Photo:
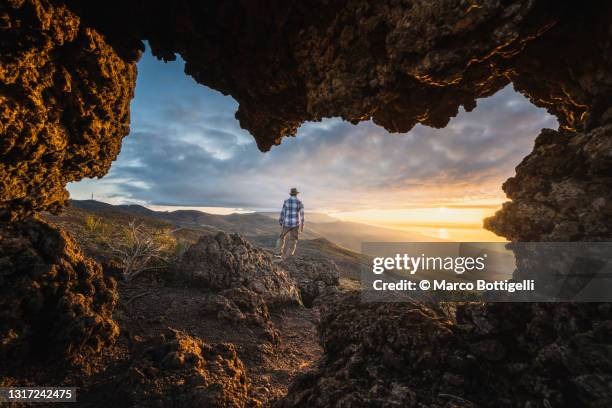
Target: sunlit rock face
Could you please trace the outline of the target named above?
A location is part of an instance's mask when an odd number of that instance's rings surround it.
[[[134,357],[128,369],[122,371],[115,379],[113,384],[115,395],[120,395],[126,406],[143,407],[147,406],[196,408],[201,407],[224,407],[233,408],[256,407],[258,402],[248,397],[249,383],[246,370],[235,349],[233,344],[210,344],[177,330],[168,329],[157,337],[135,346]]]
[[[136,75],[135,61],[121,59],[100,33],[81,24],[80,19],[60,2],[32,0],[7,0],[0,4],[0,213],[3,218],[21,218],[38,210],[57,210],[67,199],[66,183],[77,179],[104,175],[119,152],[122,138],[129,132],[129,103],[132,98]]]

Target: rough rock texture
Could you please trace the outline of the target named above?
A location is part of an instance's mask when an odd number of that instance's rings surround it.
[[[203,312],[207,314],[214,314],[220,320],[224,320],[236,324],[249,324],[258,326],[263,329],[263,335],[266,340],[273,344],[278,345],[280,341],[279,334],[271,320],[268,307],[262,296],[244,287],[235,287],[237,288],[228,289],[215,293],[209,293],[204,295],[204,300],[205,304]]]
[[[359,293],[340,296],[323,309],[319,330],[325,356],[318,369],[302,376],[293,384],[286,398],[278,403],[278,407],[473,407],[477,406],[514,407],[605,407],[612,399],[612,359],[609,352],[612,339],[612,317],[609,305],[504,304],[472,304],[460,305],[449,313],[438,306],[434,309],[420,304],[367,304],[359,302]]]
[[[267,306],[262,297],[249,289],[242,287],[229,289],[216,293],[209,293],[205,295],[206,300],[205,311],[217,313],[217,318],[235,322],[241,322],[265,319],[269,319],[269,311]]]
[[[236,408],[248,406],[250,400],[247,396],[248,388],[248,381],[245,369],[232,344],[209,344],[176,330],[170,329],[156,339],[139,345],[131,365],[124,376],[117,383],[117,392],[124,393],[128,398],[129,406],[140,407],[207,407]]]
[[[546,108],[557,116],[564,130],[590,129],[600,123],[610,106],[611,80],[609,23],[612,5],[607,1],[569,2],[523,0],[474,2],[464,0],[403,2],[396,0],[369,2],[364,0],[252,1],[140,1],[10,0],[1,6],[0,96],[3,100],[1,192],[0,206],[17,218],[33,209],[54,209],[65,200],[65,182],[105,174],[118,152],[121,139],[127,132],[129,105],[135,78],[134,64],[147,38],[155,56],[171,61],[178,52],[186,62],[185,72],[201,83],[233,96],[241,105],[236,115],[243,127],[252,133],[263,151],[280,142],[283,136],[293,135],[302,122],[336,115],[355,123],[370,119],[391,131],[407,131],[417,123],[438,127],[445,126],[461,105],[471,111],[477,98],[489,96],[510,82],[536,105]]]
[[[443,128],[461,105],[473,110],[476,98],[489,96],[510,82],[537,106],[544,107],[559,118],[560,131],[543,131],[534,150],[504,187],[512,200],[486,226],[514,240],[604,240],[612,238],[610,222],[610,133],[612,90],[611,1],[496,0],[479,2],[462,0],[369,1],[361,0],[252,1],[8,0],[0,4],[0,210],[4,218],[19,219],[35,211],[58,208],[66,200],[65,182],[106,174],[128,129],[129,109],[135,78],[135,65],[146,38],[157,57],[171,61],[178,52],[186,62],[186,72],[197,81],[232,96],[241,104],[236,116],[264,151],[295,132],[302,122],[336,115],[354,123],[369,119],[391,131],[407,131],[417,123]],[[610,399],[610,309],[608,305],[479,305],[458,307],[457,322],[421,305],[363,305],[354,296],[343,299],[335,312],[325,312],[320,331],[327,354],[318,371],[296,383],[283,405],[324,406],[414,406],[417,400],[431,406],[471,406],[469,401],[486,406],[608,406]],[[104,288],[97,265],[85,260],[65,235],[34,220],[21,224],[2,224],[2,297],[0,301],[3,355],[43,344],[70,358],[101,350],[117,334],[109,317],[114,291]],[[283,272],[238,238],[225,236],[200,242],[190,261],[202,282],[217,290],[245,287],[272,302],[296,301],[298,294]],[[46,245],[41,230],[53,237]]]
[[[191,283],[198,285],[209,292],[204,295],[206,301],[203,313],[215,315],[218,319],[237,324],[249,324],[257,326],[262,330],[262,338],[274,345],[279,345],[279,334],[269,316],[269,308],[282,306],[302,304],[299,289],[286,271],[275,264],[268,253],[253,246],[240,235],[221,233],[201,237],[199,241],[188,249],[182,257],[177,268],[182,277]]]
[[[287,271],[293,279],[295,279],[300,290],[301,297],[303,302],[306,307],[311,307],[315,299],[322,295],[325,295],[337,292],[339,283],[339,269],[333,261],[320,258],[312,258],[295,256],[283,261],[279,265]]]
[[[0,101],[0,216],[14,218],[28,215],[35,210],[57,210],[69,198],[65,186],[67,182],[106,174],[120,150],[121,140],[129,131],[129,109],[136,78],[135,61],[120,58],[99,32],[81,24],[79,18],[60,2],[41,0],[7,0],[0,3]]]
[[[612,123],[588,131],[572,134],[566,131],[543,130],[536,140],[534,150],[516,167],[516,175],[504,183],[503,188],[506,193],[513,201],[505,203],[502,209],[494,216],[485,221],[485,227],[513,241],[606,241],[612,237]],[[612,111],[609,118],[612,122]]]
[[[178,266],[179,271],[191,281],[208,289],[217,291],[244,287],[261,296],[268,306],[295,304],[301,304],[298,288],[285,271],[272,262],[271,256],[266,252],[253,246],[238,234],[229,234],[221,232],[215,235],[208,235],[201,237],[199,241],[188,249],[182,257]]]
[[[596,115],[600,115],[602,89],[593,85],[604,75],[608,56],[597,52],[609,49],[608,26],[610,6],[602,1],[586,5],[548,1],[489,1],[485,2],[455,1],[304,1],[248,2],[230,1],[205,3],[183,0],[169,7],[164,2],[121,2],[127,13],[117,16],[107,2],[69,2],[85,20],[110,37],[111,42],[128,54],[128,47],[138,49],[138,38],[147,38],[154,54],[163,59],[173,59],[178,52],[187,63],[186,72],[199,82],[231,95],[241,104],[237,116],[243,126],[255,136],[261,148],[266,149],[285,135],[291,135],[304,120],[315,120],[330,116],[340,116],[354,122],[371,119],[392,131],[407,131],[418,122],[437,127],[444,126],[460,105],[473,109],[476,97],[488,96],[512,80],[537,103],[550,109],[559,116],[563,126],[573,127],[590,107],[597,105]],[[117,24],[116,18],[124,17],[132,24]],[[584,43],[593,39],[591,49],[585,49]]]
[[[0,229],[0,349],[1,371],[38,362],[43,363],[48,359],[86,364],[89,357],[97,356],[117,338],[119,330],[111,316],[117,300],[115,282],[105,279],[99,264],[83,256],[76,244],[66,233],[41,221],[31,220],[2,225]]]

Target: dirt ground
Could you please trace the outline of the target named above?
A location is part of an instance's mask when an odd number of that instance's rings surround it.
[[[292,307],[271,311],[271,316],[281,340],[280,345],[272,345],[264,336],[263,329],[255,324],[234,324],[220,320],[203,312],[204,302],[201,289],[175,285],[166,285],[141,279],[129,284],[119,283],[120,300],[114,316],[121,328],[121,337],[114,350],[101,365],[100,372],[91,376],[68,376],[67,381],[74,383],[79,389],[77,394],[80,405],[88,407],[127,406],[126,397],[119,394],[112,386],[114,377],[122,373],[129,365],[130,351],[135,344],[157,336],[167,328],[179,330],[210,343],[233,343],[241,360],[247,368],[251,396],[267,405],[277,398],[283,396],[292,380],[318,361],[322,353],[316,331],[317,310],[300,307]]]

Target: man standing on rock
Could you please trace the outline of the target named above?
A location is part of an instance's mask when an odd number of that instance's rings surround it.
[[[296,197],[299,193],[297,188],[291,188],[289,198],[285,200],[280,214],[279,221],[282,229],[277,246],[279,249],[278,257],[285,259],[294,254],[299,236],[299,232],[303,232],[304,224],[304,204]]]

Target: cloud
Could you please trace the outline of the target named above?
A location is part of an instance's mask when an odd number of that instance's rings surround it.
[[[72,196],[85,199],[93,191],[99,198],[117,202],[136,202],[160,205],[215,206],[246,208],[276,208],[292,186],[299,187],[309,207],[345,211],[373,208],[398,208],[435,203],[458,203],[471,200],[502,199],[501,184],[514,173],[514,168],[531,149],[535,137],[543,127],[557,127],[556,120],[542,109],[538,109],[509,86],[490,98],[479,100],[477,108],[471,113],[461,112],[443,129],[433,129],[418,125],[408,134],[391,134],[370,122],[352,125],[335,118],[303,125],[296,138],[289,138],[266,154],[258,151],[252,137],[240,127],[234,116],[237,106],[234,100],[197,84],[183,73],[182,61],[166,64],[156,61],[148,52],[139,65],[139,77],[132,107],[132,132],[124,141],[121,154],[104,179],[83,181],[69,186]]]

